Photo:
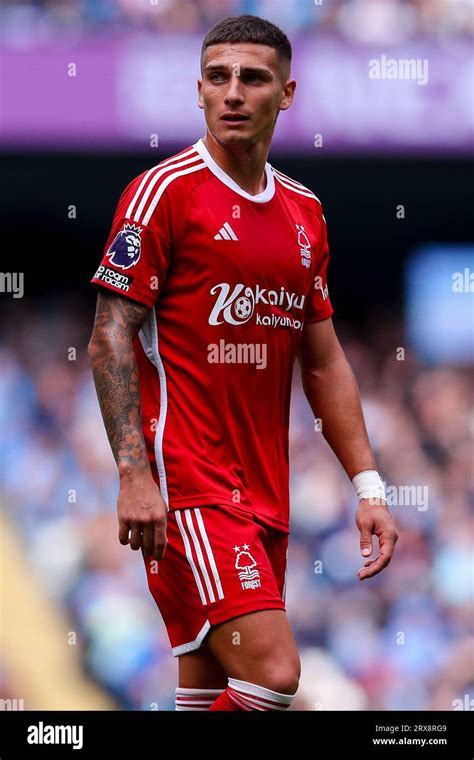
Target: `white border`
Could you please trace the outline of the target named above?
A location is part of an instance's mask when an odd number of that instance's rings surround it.
[[[195,640],[172,648],[172,652],[175,657],[189,652],[199,648],[206,635],[211,627],[210,621],[206,620],[202,628],[198,634]]]
[[[142,327],[139,333],[139,337],[146,355],[158,371],[160,390],[160,409],[158,422],[155,434],[154,445],[155,459],[160,481],[160,488],[161,494],[168,508],[168,494],[166,474],[163,455],[163,438],[167,412],[167,387],[165,370],[159,353],[158,332],[155,307],[151,308],[148,318]]]

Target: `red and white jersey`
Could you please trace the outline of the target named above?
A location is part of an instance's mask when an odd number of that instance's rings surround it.
[[[170,509],[216,504],[229,505],[250,511],[265,524],[289,532],[288,430],[292,371],[304,323],[328,319],[333,313],[326,282],[328,251],[326,225],[319,200],[311,191],[266,163],[266,189],[254,197],[240,188],[214,161],[201,139],[196,144],[138,176],[127,186],[120,197],[102,261],[91,282],[151,307],[149,318],[134,342],[139,371],[144,436],[154,476]]]

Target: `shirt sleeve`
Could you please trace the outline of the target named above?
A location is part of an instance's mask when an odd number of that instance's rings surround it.
[[[325,218],[321,209],[318,214],[319,226],[319,237],[316,255],[316,262],[310,289],[308,293],[305,314],[305,322],[317,322],[331,317],[334,312],[329,296],[327,282],[327,271],[329,260],[329,250],[327,234],[327,226]]]
[[[91,282],[93,286],[104,288],[137,301],[152,308],[165,282],[170,263],[171,247],[171,229],[169,201],[163,196],[146,225],[135,220],[133,210],[136,206],[136,199],[139,195],[144,175],[140,175],[126,187],[119,199],[103,254],[102,260]]]

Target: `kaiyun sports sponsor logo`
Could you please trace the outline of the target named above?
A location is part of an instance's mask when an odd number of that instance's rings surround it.
[[[210,295],[217,296],[208,321],[210,325],[219,325],[225,322],[234,325],[241,325],[247,322],[255,315],[256,324],[275,327],[291,327],[295,329],[302,329],[303,321],[290,316],[278,315],[273,312],[261,315],[258,306],[279,306],[288,312],[292,309],[303,310],[305,301],[305,295],[288,292],[282,285],[279,291],[258,286],[252,287],[239,282],[233,287],[228,283],[223,282],[215,285],[210,290]]]

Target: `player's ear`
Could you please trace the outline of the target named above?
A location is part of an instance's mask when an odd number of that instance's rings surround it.
[[[203,109],[204,107],[202,95],[202,80],[198,79],[197,81],[198,91],[198,104],[199,108]]]
[[[293,101],[296,87],[296,80],[288,80],[285,84],[283,88],[283,92],[282,97],[280,101],[280,110],[287,110],[291,105]]]

